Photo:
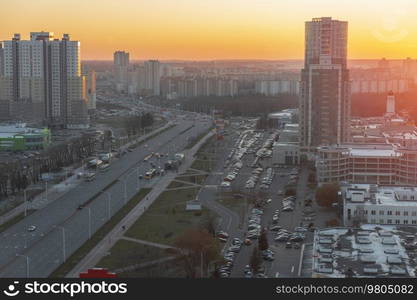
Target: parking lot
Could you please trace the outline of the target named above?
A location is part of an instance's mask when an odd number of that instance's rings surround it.
[[[223,254],[226,262],[221,270],[221,277],[296,277],[298,273],[299,263],[302,245],[311,241],[315,224],[315,214],[318,208],[314,205],[305,208],[306,199],[313,199],[313,191],[307,187],[309,170],[305,168],[300,169],[295,166],[273,166],[270,149],[277,133],[264,131],[251,131],[246,129],[241,131],[228,155],[224,170],[223,180],[219,183],[221,191],[231,191],[240,193],[242,198],[251,200],[247,211],[240,219],[239,229],[230,234],[225,230],[222,240],[226,242]],[[257,247],[260,234],[265,229],[270,248],[262,254],[263,260],[261,272],[255,272],[248,267],[253,250]],[[295,185],[296,195],[290,198],[285,194],[288,183]],[[274,240],[279,236],[278,241]]]

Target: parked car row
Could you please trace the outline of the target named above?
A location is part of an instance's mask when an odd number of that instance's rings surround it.
[[[293,211],[295,207],[295,203],[296,197],[294,196],[290,196],[288,197],[287,197],[282,200],[282,204],[283,206],[282,211],[289,212],[289,211]]]
[[[266,172],[266,176],[262,178],[261,184],[260,188],[263,189],[268,189],[269,187],[272,183],[274,175],[274,172],[272,168],[267,168]]]
[[[261,219],[264,211],[258,208],[253,208],[248,222],[248,226],[247,239],[258,239],[261,233]]]
[[[224,255],[224,259],[225,263],[219,268],[220,277],[224,278],[228,278],[230,276],[233,266],[236,255],[240,250],[243,243],[242,242],[239,238],[235,238],[232,240],[232,244],[225,253]]]
[[[253,189],[256,185],[257,181],[258,182],[260,174],[263,172],[263,168],[259,167],[253,170],[251,175],[247,181],[245,187],[245,188],[249,189]]]

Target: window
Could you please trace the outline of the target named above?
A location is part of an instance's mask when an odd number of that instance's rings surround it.
[[[376,213],[375,209],[374,211],[373,209],[371,212],[371,215],[375,215]]]
[[[408,211],[404,211],[403,214],[404,216],[408,216]]]
[[[392,224],[392,219],[388,219],[387,222],[387,224]]]
[[[398,220],[395,220],[395,224],[400,224],[400,220],[396,219]]]
[[[392,215],[392,211],[389,211],[388,210],[387,215]]]
[[[384,211],[380,210],[379,213],[379,215],[384,215]]]
[[[380,219],[379,222],[379,224],[384,224],[384,220],[382,219]]]
[[[400,211],[396,211],[395,214],[396,216],[400,216],[401,215]]]
[[[417,220],[412,220],[412,224],[415,225],[417,224]]]
[[[412,216],[417,216],[417,212],[416,211],[412,211]]]
[[[404,224],[408,224],[408,220],[404,220],[403,222]]]

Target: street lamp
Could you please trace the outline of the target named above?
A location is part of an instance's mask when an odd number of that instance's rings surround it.
[[[63,243],[62,241],[63,249],[63,262],[67,261],[66,260],[66,248],[65,239],[66,241],[65,236],[65,228],[61,226],[57,225],[53,226],[61,229],[62,229],[62,235]]]
[[[126,178],[124,179],[118,179],[118,181],[122,182],[124,186],[124,204],[126,204],[127,200],[127,184],[126,180],[127,182]]]
[[[88,221],[89,235],[89,239],[91,239],[92,232],[91,229],[91,208],[89,207],[87,207],[88,213]]]
[[[26,258],[26,277],[29,278],[29,256],[20,254],[16,254],[16,256],[22,257]]]
[[[103,191],[104,195],[105,193],[107,197],[108,211],[108,220],[110,220],[111,214],[111,196],[110,192],[107,191]]]

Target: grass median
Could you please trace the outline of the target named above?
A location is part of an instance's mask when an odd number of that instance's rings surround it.
[[[141,189],[128,203],[116,212],[108,222],[107,222],[98,230],[92,235],[91,239],[87,240],[83,245],[68,258],[66,262],[57,268],[49,277],[52,278],[61,278],[66,276],[87,254],[109,233],[130,211],[149,193],[151,189]]]
[[[134,224],[126,233],[125,236],[129,237],[168,245],[172,245],[177,237],[183,233],[187,229],[200,226],[204,219],[208,217],[210,213],[208,210],[203,208],[201,211],[186,211],[186,205],[187,201],[194,200],[200,188],[190,188],[163,192],[141,217]]]
[[[167,250],[147,245],[142,244],[128,240],[120,239],[111,249],[109,255],[105,256],[97,263],[96,267],[102,268],[106,268],[111,272],[118,271],[124,268],[131,267],[140,264],[146,263],[157,260],[170,255]]]

